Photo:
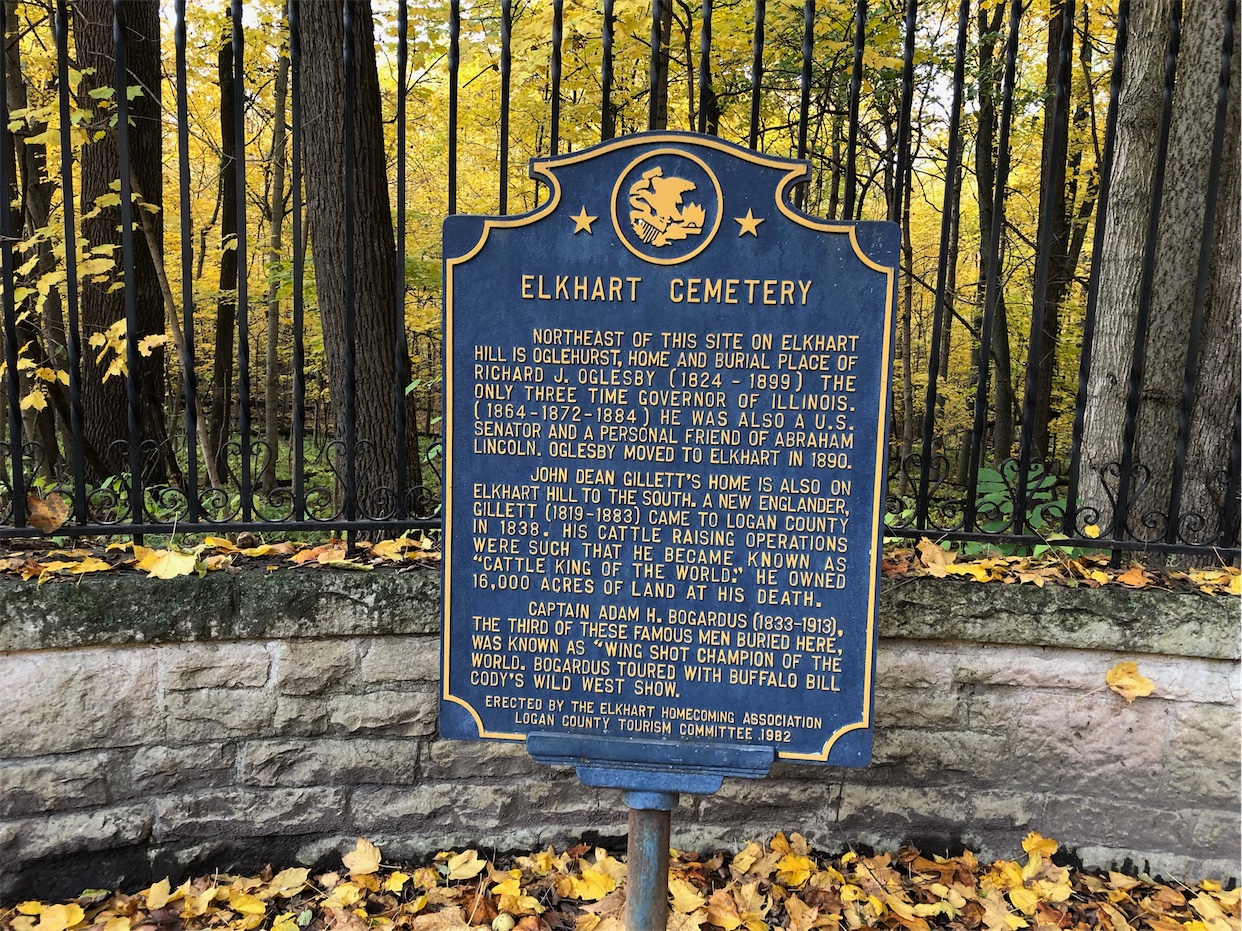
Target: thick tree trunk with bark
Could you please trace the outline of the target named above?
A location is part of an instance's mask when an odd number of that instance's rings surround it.
[[[323,329],[336,440],[344,442],[346,410],[346,304],[351,300],[356,322],[356,429],[358,441],[358,498],[363,514],[389,512],[396,483],[397,439],[395,431],[395,331],[396,275],[393,224],[388,194],[381,110],[370,4],[364,0],[349,0],[353,11],[354,74],[345,76],[342,61],[343,29],[340,3],[303,3],[300,10],[303,59],[302,99],[304,124],[306,193],[319,311]],[[345,294],[345,219],[343,143],[344,81],[351,81],[356,91],[352,115],[355,147],[355,294]],[[419,482],[417,446],[410,428],[406,451],[411,489]]]
[[[1174,455],[1203,222],[1208,198],[1217,203],[1211,282],[1199,356],[1191,433],[1181,513],[1204,515],[1204,526],[1181,525],[1192,540],[1210,540],[1219,529],[1220,486],[1214,475],[1228,467],[1234,409],[1239,389],[1239,150],[1238,67],[1233,67],[1225,151],[1219,190],[1207,190],[1224,22],[1224,3],[1186,3],[1185,8],[1158,242],[1155,252],[1154,283],[1134,459],[1140,465],[1126,522],[1130,532],[1149,540],[1164,534],[1173,476]],[[1134,6],[1129,49],[1121,94],[1110,207],[1104,235],[1094,359],[1088,389],[1080,480],[1083,503],[1099,508],[1103,526],[1115,519],[1100,472],[1119,461],[1161,112],[1161,96],[1171,0],[1152,0]],[[1115,497],[1118,478],[1109,476],[1106,483]]]
[[[124,8],[126,27],[127,85],[141,87],[141,93],[130,101],[130,152],[132,173],[151,204],[161,209],[154,216],[156,235],[163,242],[160,14],[157,0],[125,0]],[[96,199],[112,192],[120,177],[116,130],[107,126],[112,104],[105,114],[88,92],[114,86],[113,4],[108,0],[79,0],[74,5],[74,38],[80,66],[85,69],[79,87],[79,106],[96,115],[93,128],[106,130],[102,137],[83,146],[81,162],[81,208],[84,214],[94,211]],[[110,360],[97,361],[98,351],[84,351],[84,407],[86,440],[96,455],[88,456],[88,463],[103,460],[110,475],[128,470],[126,385],[123,378],[103,378]],[[111,283],[119,278],[122,262],[119,206],[107,206],[82,222],[81,233],[89,249],[106,244],[115,245],[116,276],[105,283],[81,282],[80,298],[84,345],[93,335],[103,333],[125,315],[125,291],[108,291]],[[138,363],[144,442],[157,444],[163,454],[158,458],[143,456],[149,481],[176,480],[176,465],[169,452],[164,418],[164,351],[158,348]],[[134,231],[135,279],[124,284],[135,291],[139,337],[163,332],[163,304],[154,264],[143,244],[141,230]],[[95,481],[107,477],[93,468]]]

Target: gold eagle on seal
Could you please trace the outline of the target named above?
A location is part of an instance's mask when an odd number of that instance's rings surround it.
[[[643,243],[659,247],[701,234],[705,218],[705,212],[701,205],[694,203],[682,204],[682,195],[697,188],[694,182],[678,177],[663,177],[663,168],[656,166],[642,173],[641,178],[629,187],[630,219],[631,229]]]

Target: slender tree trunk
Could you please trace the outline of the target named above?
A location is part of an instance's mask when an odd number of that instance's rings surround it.
[[[13,135],[16,172],[11,176],[20,182],[20,209],[13,208],[13,228],[19,230],[25,225],[26,235],[48,226],[53,186],[46,178],[46,151],[43,143],[31,143],[28,137],[35,131],[22,120],[22,125]],[[38,292],[46,295],[41,305],[39,295],[33,295],[18,305],[18,313],[30,315],[18,325],[23,331],[21,343],[30,344],[41,364],[58,371],[67,371],[64,324],[59,289]],[[61,383],[39,380],[38,385],[52,401],[51,406],[26,410],[24,418],[28,435],[38,440],[42,451],[38,459],[41,473],[50,478],[61,460],[54,411],[61,411],[64,436],[68,437],[68,400]],[[4,4],[8,105],[11,112],[27,108],[27,97],[20,55],[20,20],[16,3],[9,0]],[[45,239],[37,245],[37,261],[32,277],[35,281],[55,272],[56,264],[51,242]],[[36,387],[35,379],[28,373],[21,379],[23,396]],[[34,321],[39,321],[36,335]]]
[[[217,70],[220,99],[221,159],[219,180],[221,211],[221,250],[213,360],[213,384],[209,430],[210,448],[204,454],[215,456],[218,473],[225,478],[230,474],[226,451],[232,407],[232,388],[235,353],[236,301],[239,262],[237,243],[239,202],[235,181],[238,144],[235,131],[234,68],[231,35],[222,38],[217,58]]]
[[[283,251],[282,240],[284,213],[285,164],[286,151],[285,106],[289,75],[289,59],[282,54],[278,62],[275,91],[275,110],[271,156],[272,172],[270,206],[269,271],[267,301],[265,397],[265,440],[267,448],[267,464],[263,474],[263,489],[268,494],[276,487],[277,475],[276,470],[279,448],[280,381],[278,350],[280,309],[277,272]]]
[[[829,201],[827,216],[831,218],[837,218],[840,206],[840,190],[842,174],[842,165],[841,150],[843,141],[842,134],[842,118],[839,113],[832,118],[831,137],[831,163],[832,167],[829,188]]]
[[[193,365],[193,359],[184,335],[172,290],[167,275],[160,243],[156,234],[154,220],[147,210],[137,210],[147,248],[153,261],[164,306],[168,331],[171,336],[178,359],[184,371]],[[198,443],[202,449],[209,442],[206,419],[199,400],[195,397],[189,400],[193,403]],[[221,488],[221,483],[213,457],[207,456],[205,462],[210,486],[214,489]],[[177,391],[168,391],[169,422],[175,425],[179,418],[175,400],[181,393]],[[135,182],[134,189],[137,196],[145,200],[139,185]]]
[[[979,229],[979,282],[976,293],[976,301],[981,310],[985,299],[986,273],[991,264],[990,237],[993,224],[1001,219],[993,214],[993,197],[995,185],[997,114],[996,106],[1000,69],[996,54],[998,33],[1004,16],[1003,4],[993,8],[990,21],[981,3],[977,16],[979,34],[980,105],[978,115],[978,137],[975,148],[975,159]],[[1011,454],[1015,435],[1014,399],[1006,302],[1001,288],[994,313],[991,347],[978,347],[975,363],[977,390],[982,390],[978,373],[981,369],[981,353],[991,352],[992,404],[994,415],[992,438],[992,460],[997,469]],[[997,265],[1003,278],[1004,239],[1002,235]]]
[[[1015,394],[1013,386],[1011,356],[1006,302],[1002,291],[998,296],[992,331],[994,420],[993,437],[993,464],[998,469],[1012,455],[1016,429],[1014,404]]]
[[[671,30],[673,21],[671,2],[664,2],[661,7],[659,56],[657,66],[658,71],[656,86],[650,91],[656,95],[656,104],[655,123],[650,129],[657,130],[668,129],[668,104]]]
[[[1208,198],[1217,204],[1211,281],[1199,355],[1190,447],[1184,474],[1183,512],[1200,513],[1206,521],[1205,528],[1182,527],[1198,539],[1218,528],[1220,495],[1214,474],[1227,468],[1234,405],[1239,391],[1238,68],[1233,67],[1227,140],[1219,190],[1207,189],[1224,21],[1223,4],[1186,3],[1183,25],[1155,265],[1149,328],[1143,348],[1146,358],[1138,415],[1134,461],[1139,464],[1126,522],[1130,532],[1147,539],[1163,534],[1173,478],[1173,464],[1203,222]],[[1099,508],[1104,526],[1115,520],[1109,502],[1116,495],[1117,478],[1109,476],[1110,496],[1100,476],[1121,460],[1121,446],[1161,114],[1161,96],[1171,0],[1153,0],[1135,7],[1120,101],[1111,200],[1104,235],[1094,356],[1088,389],[1080,483],[1084,503]]]
[[[115,192],[111,186],[121,178],[116,133],[111,123],[113,102],[105,112],[89,92],[114,86],[113,5],[109,0],[79,0],[73,5],[75,46],[83,76],[79,86],[79,106],[94,115],[91,129],[104,132],[83,146],[81,161],[81,202],[83,214],[96,210],[96,199]],[[157,239],[163,237],[160,12],[157,0],[125,0],[127,83],[142,89],[130,102],[130,149],[132,170],[158,211],[153,218]],[[99,453],[87,461],[105,464],[108,475],[128,471],[128,439],[126,387],[124,378],[103,378],[110,360],[97,361],[97,352],[84,352],[84,406],[86,442]],[[125,291],[109,289],[120,277],[122,263],[119,206],[107,206],[82,221],[81,232],[88,249],[113,244],[117,271],[106,281],[83,280],[80,289],[83,343],[125,317]],[[143,440],[166,453],[161,457],[143,456],[148,481],[176,480],[176,462],[171,458],[163,416],[164,352],[160,347],[138,362]],[[139,337],[163,332],[162,300],[154,266],[138,235],[134,252],[135,280],[124,285],[134,290]],[[96,472],[95,481],[107,477]]]
[[[914,296],[913,251],[910,229],[910,202],[912,190],[912,172],[908,178],[904,200],[902,230],[904,264],[906,270],[901,317],[901,333],[902,337],[901,356],[903,379],[902,402],[901,467],[899,473],[899,494],[907,494],[909,481],[905,466],[913,450],[914,428],[914,393],[912,351],[912,309]]]
[[[941,386],[948,384],[957,288],[957,269],[960,241],[961,193],[962,170],[960,164],[956,169],[951,183],[956,193],[953,198],[951,220],[950,247],[945,293],[945,301],[938,371]],[[944,391],[938,389],[936,403],[936,417],[941,426],[939,436],[941,452],[947,457],[948,448],[944,417],[947,399]]]
[[[1069,245],[1071,230],[1066,193],[1066,171],[1069,131],[1069,106],[1064,107],[1059,116],[1055,100],[1057,73],[1062,52],[1062,37],[1065,12],[1063,3],[1056,3],[1047,28],[1043,141],[1041,161],[1041,208],[1036,239],[1041,242],[1046,238],[1050,241],[1044,311],[1038,357],[1032,356],[1027,363],[1035,367],[1036,379],[1032,423],[1023,426],[1031,432],[1034,457],[1047,460],[1049,451],[1049,426],[1052,415],[1052,392],[1060,330],[1061,309],[1072,281],[1072,269],[1069,263]]]

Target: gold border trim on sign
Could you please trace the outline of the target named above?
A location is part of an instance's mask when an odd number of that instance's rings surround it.
[[[477,243],[464,254],[444,260],[444,351],[447,363],[444,371],[443,428],[445,439],[445,479],[442,496],[443,535],[449,542],[442,553],[442,666],[441,699],[462,706],[475,722],[480,738],[525,741],[526,733],[487,730],[478,712],[467,700],[450,692],[453,496],[453,371],[454,273],[482,251],[493,229],[512,229],[531,225],[553,214],[561,202],[561,186],[555,170],[619,149],[655,143],[691,144],[731,155],[752,164],[786,171],[777,186],[774,199],[777,210],[790,221],[816,231],[847,235],[855,257],[867,268],[883,274],[887,281],[880,372],[892,367],[894,326],[896,268],[876,263],[858,244],[854,224],[820,220],[801,213],[784,202],[785,191],[795,182],[810,179],[809,165],[745,149],[712,137],[688,138],[671,134],[634,134],[567,155],[531,161],[530,174],[543,179],[551,191],[548,201],[529,213],[510,217],[485,217]],[[842,726],[827,737],[819,753],[776,752],[777,759],[825,762],[838,739],[851,731],[867,728],[870,723],[876,643],[876,599],[878,594],[883,510],[885,445],[879,444],[875,458],[870,571],[871,584],[867,607],[864,691],[858,720]],[[890,401],[889,391],[879,391],[878,437],[884,438]],[[672,148],[662,150],[700,161],[683,150]],[[653,264],[675,264],[686,259],[661,263],[635,252],[641,258]],[[716,229],[725,212],[722,197]],[[634,253],[623,235],[620,240]]]
[[[622,243],[632,254],[649,263],[664,266],[670,266],[682,263],[700,254],[711,243],[719,228],[724,214],[723,196],[720,184],[715,174],[707,164],[696,156],[686,151],[674,148],[663,148],[650,151],[631,161],[619,175],[613,189],[611,200],[610,209],[614,229]],[[619,221],[617,210],[617,202],[623,182],[633,169],[642,162],[659,155],[674,155],[688,159],[700,167],[710,179],[714,188],[717,200],[716,215],[714,225],[697,247],[683,256],[667,259],[650,256],[636,249],[629,241]]]

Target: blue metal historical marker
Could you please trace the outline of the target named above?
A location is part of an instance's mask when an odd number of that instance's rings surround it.
[[[544,206],[513,218],[452,216],[444,224],[447,480],[441,733],[449,738],[523,740],[536,759],[576,764],[583,782],[641,793],[713,792],[724,775],[762,776],[776,758],[860,767],[869,763],[898,227],[884,222],[836,223],[808,217],[791,207],[791,192],[810,167],[697,135],[648,132],[532,164],[549,195]]]

